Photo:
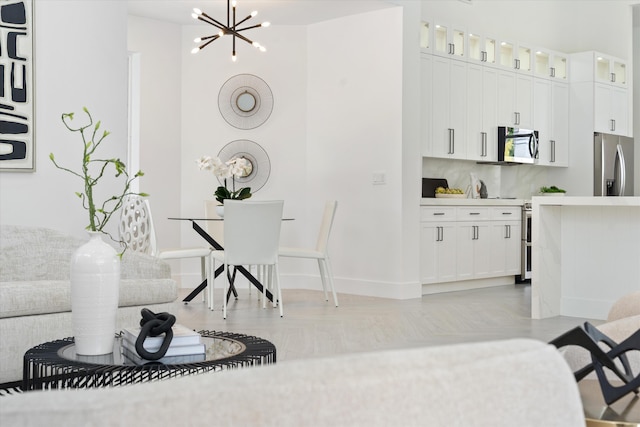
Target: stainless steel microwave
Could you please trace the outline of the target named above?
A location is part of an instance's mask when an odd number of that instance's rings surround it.
[[[527,129],[512,127],[506,127],[500,126],[498,129],[498,162],[523,163],[533,164],[537,162],[538,158],[538,131]]]

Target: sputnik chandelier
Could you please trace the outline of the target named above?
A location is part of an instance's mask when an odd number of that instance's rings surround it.
[[[267,21],[260,24],[250,26],[243,28],[239,28],[239,26],[257,15],[257,11],[253,11],[250,15],[236,23],[236,0],[231,1],[227,0],[227,24],[225,25],[198,9],[194,7],[192,17],[195,19],[200,20],[213,26],[220,30],[217,34],[200,38],[196,38],[193,42],[197,43],[206,42],[190,51],[196,53],[217,39],[227,35],[232,35],[232,60],[236,62],[236,37],[250,44],[264,52],[266,48],[258,43],[251,40],[240,33],[248,30],[260,27],[267,27],[271,24]]]

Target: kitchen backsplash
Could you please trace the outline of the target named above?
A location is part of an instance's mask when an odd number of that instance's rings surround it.
[[[542,166],[528,165],[499,166],[478,164],[471,161],[430,158],[423,158],[423,178],[446,178],[450,188],[460,188],[466,191],[470,184],[470,173],[475,173],[478,178],[484,182],[487,188],[489,198],[514,198],[529,199],[536,194],[541,186],[552,185],[547,182],[547,168]]]

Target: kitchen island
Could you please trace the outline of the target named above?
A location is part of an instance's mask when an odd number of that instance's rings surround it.
[[[533,197],[532,226],[532,277],[531,294],[532,318],[538,319],[561,315],[605,320],[612,303],[624,295],[640,289],[640,197],[541,197]]]

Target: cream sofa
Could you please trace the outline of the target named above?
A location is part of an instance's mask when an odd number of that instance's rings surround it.
[[[22,380],[22,356],[29,348],[44,342],[72,336],[70,297],[70,260],[74,251],[86,241],[47,228],[1,225],[0,230],[0,383]],[[118,328],[139,323],[141,308],[146,307],[156,312],[169,310],[169,304],[177,299],[177,284],[171,278],[168,264],[156,258],[126,250],[122,260],[118,316]]]
[[[108,389],[40,391],[0,397],[0,425],[13,426],[154,426],[332,426],[469,426],[568,427],[585,425],[579,391],[569,368],[554,346],[530,339],[511,340],[355,354],[324,358],[288,361],[270,365],[230,370]]]

